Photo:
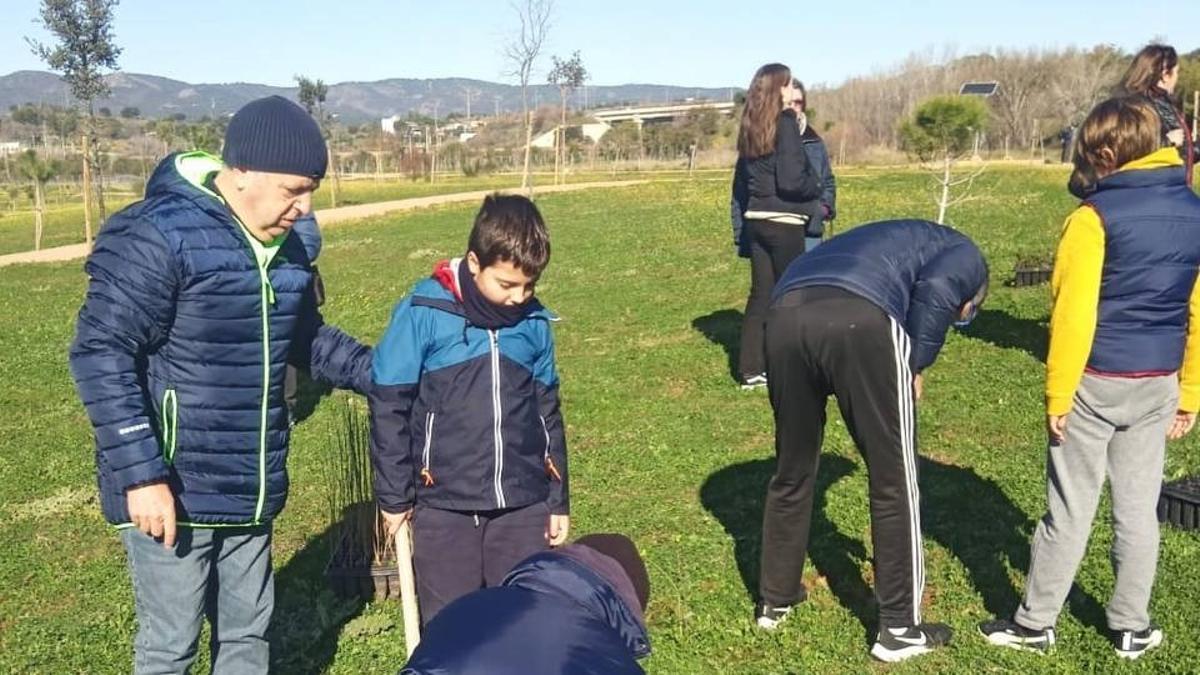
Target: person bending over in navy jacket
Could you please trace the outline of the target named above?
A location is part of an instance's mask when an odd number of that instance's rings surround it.
[[[766,340],[769,392],[775,420],[777,468],[767,490],[764,514],[759,603],[756,608],[757,625],[774,629],[807,594],[800,580],[808,543],[815,478],[822,444],[827,396],[836,396],[844,420],[868,467],[876,593],[881,624],[871,654],[889,663],[921,654],[949,641],[950,629],[944,625],[922,623],[920,609],[924,577],[918,494],[914,402],[922,396],[922,372],[935,361],[950,326],[969,323],[986,296],[988,271],[983,255],[970,239],[953,229],[922,220],[897,220],[864,225],[832,238],[794,261],[777,285],[767,315]]]
[[[637,675],[644,672],[636,660],[650,655],[650,644],[643,615],[651,590],[646,567],[632,541],[619,534],[592,534],[556,550],[537,553],[516,565],[497,588],[480,589],[454,601],[427,625],[421,641],[400,675]]]
[[[163,159],[148,182],[146,197],[112,216],[104,226],[87,261],[88,287],[70,350],[70,369],[94,429],[100,501],[106,520],[120,528],[132,578],[138,624],[134,673],[186,672],[195,656],[205,614],[212,624],[212,667],[215,672],[266,673],[270,663],[266,631],[273,611],[272,523],[287,500],[289,429],[283,390],[285,364],[292,364],[338,386],[363,391],[370,386],[370,350],[322,321],[314,296],[311,258],[290,228],[311,211],[311,197],[327,167],[326,145],[316,122],[298,105],[275,95],[246,104],[229,122],[222,159],[201,152],[177,153]]]
[[[429,622],[447,603],[478,588],[497,585],[513,565],[530,554],[565,541],[569,525],[568,468],[550,321],[556,318],[534,298],[534,287],[550,258],[547,228],[535,205],[523,196],[487,196],[475,219],[465,257],[438,263],[432,277],[419,282],[397,308],[375,353],[370,404],[376,495],[390,533],[411,515],[413,521],[414,561],[423,620]]]

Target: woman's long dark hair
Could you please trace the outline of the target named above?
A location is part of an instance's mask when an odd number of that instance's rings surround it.
[[[745,158],[753,158],[765,156],[774,152],[777,120],[782,109],[781,88],[789,85],[791,81],[790,69],[783,64],[772,63],[763,66],[756,72],[747,92],[739,129],[737,145],[739,156]]]
[[[1179,62],[1178,54],[1172,46],[1151,43],[1138,52],[1124,76],[1121,83],[1121,88],[1126,95],[1140,95],[1153,98],[1164,94],[1158,85],[1164,74],[1175,67]]]

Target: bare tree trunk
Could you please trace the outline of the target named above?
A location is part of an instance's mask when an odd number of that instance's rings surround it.
[[[566,128],[565,124],[566,116],[566,91],[560,87],[561,109],[559,132],[560,143],[556,144],[557,148],[556,163],[556,183],[560,182],[565,184],[566,134]],[[559,172],[561,172],[561,178],[559,178]]]
[[[104,191],[104,171],[99,157],[95,155],[96,151],[95,145],[92,148],[94,167],[92,174],[92,179],[94,184],[93,191],[95,195],[98,212],[98,223],[102,224],[106,217],[107,212]]]
[[[90,151],[88,134],[85,132],[82,139],[83,147],[82,184],[84,211],[84,219],[85,241],[88,250],[90,251],[92,246],[91,182],[91,171],[89,159]]]
[[[34,180],[35,195],[35,214],[34,243],[34,250],[40,250],[42,241],[44,220],[45,203],[44,192],[44,184],[36,179]]]
[[[1193,114],[1192,133],[1193,141],[1195,142],[1198,132],[1198,123],[1200,123],[1200,90],[1198,90],[1193,92]]]
[[[947,207],[949,203],[949,199],[951,176],[951,157],[949,151],[944,154],[941,182],[942,189],[939,204],[938,216],[936,220],[937,224],[943,224]]]
[[[530,113],[526,104],[524,115],[525,133],[525,143],[523,160],[522,189],[529,190],[530,186],[530,166],[531,152],[532,130],[532,121]]]
[[[431,164],[431,183],[436,180],[436,173],[438,169],[438,163],[440,151],[440,136],[437,118],[436,105],[435,107],[433,149],[433,154]]]
[[[338,203],[339,189],[340,188],[338,163],[331,142],[327,140],[326,143],[329,160],[329,171],[331,178],[331,208],[336,208]]]
[[[424,129],[424,149],[423,166],[425,161],[430,159],[430,130],[427,125]],[[430,171],[428,178],[428,182],[432,183],[433,181],[432,171]],[[430,164],[430,169],[432,169],[432,164]]]
[[[640,173],[642,169],[642,161],[644,157],[643,126],[643,122],[639,117],[636,121],[638,142],[638,152],[637,169]]]

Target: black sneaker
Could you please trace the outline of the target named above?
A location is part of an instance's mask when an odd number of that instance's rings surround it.
[[[892,663],[899,662],[931,651],[950,642],[953,632],[948,625],[937,623],[923,623],[915,626],[885,628],[881,627],[871,651],[871,655],[881,661]]]
[[[990,644],[1039,653],[1047,653],[1055,643],[1056,639],[1054,628],[1031,629],[1006,619],[996,619],[979,624],[979,631]]]
[[[750,375],[742,375],[740,383],[741,389],[747,391],[768,386],[768,381],[765,373],[760,374]]]
[[[772,630],[778,627],[787,617],[793,609],[793,605],[775,606],[763,601],[756,603],[755,612],[755,621],[758,627],[768,630]]]
[[[1132,660],[1138,658],[1147,651],[1159,646],[1162,642],[1164,637],[1163,632],[1158,626],[1152,624],[1148,628],[1141,631],[1114,631],[1111,637],[1118,657]]]

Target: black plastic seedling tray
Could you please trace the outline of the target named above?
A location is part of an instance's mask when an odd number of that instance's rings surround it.
[[[1161,491],[1158,506],[1158,515],[1160,522],[1165,522],[1184,530],[1200,530],[1200,476],[1192,476],[1164,484]]]

